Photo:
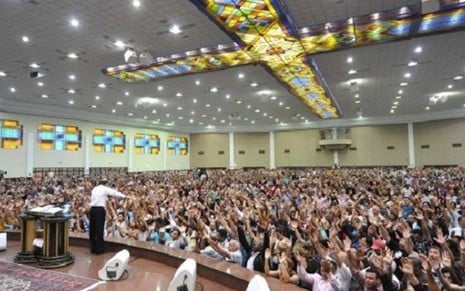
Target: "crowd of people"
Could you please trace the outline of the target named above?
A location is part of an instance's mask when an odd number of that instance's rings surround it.
[[[461,167],[444,168],[339,168],[335,169],[309,168],[304,169],[175,171],[122,174],[109,174],[105,176],[38,176],[31,179],[6,179],[0,182],[0,230],[20,228],[19,215],[24,211],[40,205],[68,201],[72,204],[73,213],[70,226],[73,232],[90,232],[91,191],[103,181],[120,194],[106,198],[104,236],[138,240],[199,253],[220,260],[225,260],[313,291],[350,290],[465,290],[465,169]]]

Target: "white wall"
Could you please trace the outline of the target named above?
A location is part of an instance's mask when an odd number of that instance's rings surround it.
[[[32,160],[33,168],[61,167],[85,167],[85,154],[86,140],[88,140],[90,148],[89,153],[89,167],[128,167],[130,171],[147,171],[181,169],[189,169],[190,151],[187,156],[166,155],[166,141],[168,136],[181,136],[186,137],[190,140],[189,135],[173,132],[166,132],[166,131],[117,126],[105,124],[90,123],[79,121],[46,117],[15,114],[4,113],[0,113],[0,119],[9,119],[18,120],[23,126],[23,145],[18,149],[0,149],[0,170],[7,171],[8,173],[7,177],[22,177],[27,176],[32,173],[27,173],[27,162],[29,157],[27,152],[28,142],[33,143]],[[55,151],[41,150],[37,143],[37,128],[42,123],[47,123],[63,125],[77,125],[82,132],[82,146],[77,152],[67,151]],[[93,128],[98,128],[116,130],[120,130],[124,132],[126,136],[126,148],[124,152],[120,154],[114,153],[102,153],[94,152],[91,144]],[[158,155],[144,155],[136,154],[133,147],[128,145],[133,144],[134,137],[136,133],[153,134],[157,134],[160,138],[161,149]],[[32,134],[33,137],[30,142],[27,135]],[[131,160],[129,151],[132,151],[131,156]]]

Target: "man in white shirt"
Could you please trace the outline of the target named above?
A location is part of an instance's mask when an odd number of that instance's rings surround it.
[[[310,274],[306,272],[307,263],[305,258],[297,254],[296,259],[298,264],[297,271],[300,280],[312,285],[312,291],[337,291],[341,290],[341,284],[338,278],[332,273],[331,268],[331,264],[329,260],[323,259],[320,264],[320,271],[321,275],[318,273]]]
[[[105,216],[105,210],[106,200],[108,196],[113,196],[121,198],[125,198],[126,196],[118,191],[106,186],[107,180],[103,177],[99,185],[93,188],[91,192],[91,198],[89,216],[89,237],[91,244],[91,250],[90,248],[92,254],[100,254],[104,253],[104,238]]]

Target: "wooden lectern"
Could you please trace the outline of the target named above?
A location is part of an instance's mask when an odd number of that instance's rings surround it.
[[[69,222],[70,216],[57,212],[45,212],[32,210],[20,216],[21,220],[21,251],[15,256],[14,261],[18,263],[36,263],[37,267],[44,268],[56,268],[65,266],[74,262],[74,257],[69,251]],[[34,247],[34,239],[42,239],[43,242],[41,250]]]

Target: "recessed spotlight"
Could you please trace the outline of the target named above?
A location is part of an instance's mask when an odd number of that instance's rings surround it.
[[[154,108],[152,111],[152,114],[156,114],[157,112]]]
[[[44,83],[43,82],[39,82],[36,84],[40,87],[44,86]]]
[[[238,78],[242,79],[243,78],[246,76],[242,73],[239,73],[238,76]]]
[[[348,74],[351,75],[355,74],[358,72],[356,70],[352,69],[348,71]]]
[[[247,109],[251,109],[251,105],[249,105],[251,104],[247,105]]]
[[[391,114],[394,114],[395,112],[394,108],[393,110],[392,108],[390,111]]]
[[[74,100],[69,100],[68,104],[69,103],[71,105],[75,104],[74,103]]]
[[[409,84],[407,82],[404,82],[400,83],[400,86],[406,86]]]
[[[271,96],[270,99],[273,100],[277,100],[277,97],[275,96]]]
[[[250,83],[250,86],[253,87],[257,87],[258,85],[258,83],[254,82]]]
[[[279,106],[283,106],[285,104],[283,102],[279,102]]]
[[[69,22],[71,26],[76,27],[78,27],[80,23],[79,22],[76,18],[71,18]]]
[[[209,90],[214,93],[218,92],[218,88],[217,87],[213,87]]]
[[[74,94],[77,92],[73,89],[68,89],[67,93],[68,92],[70,94]]]
[[[398,105],[399,103],[400,102],[397,101],[393,102],[393,105]]]
[[[24,35],[23,37],[22,35],[22,40],[24,43],[28,43],[30,40],[28,36]]]
[[[225,97],[226,99],[230,99],[230,94],[226,94]]]
[[[73,59],[77,59],[78,57],[79,56],[75,53],[70,53],[66,56],[69,58]]]
[[[166,107],[167,107],[167,103],[164,103],[163,106]]]
[[[353,62],[353,58],[352,57],[348,57],[347,59],[347,63],[352,63]]]
[[[212,120],[215,121],[216,119],[216,117],[212,117]]]
[[[202,114],[201,116],[202,118],[206,118],[208,116],[206,114]]]
[[[177,106],[177,110],[183,110],[183,107],[179,106],[178,108]]]
[[[218,109],[217,107],[217,111],[220,112],[223,110],[219,107]]]
[[[133,113],[129,112],[128,115],[129,116],[133,116]]]
[[[146,116],[142,117],[145,119],[148,119],[148,117]]]
[[[47,94],[42,94],[41,97],[45,99],[49,97],[48,96]]]
[[[180,120],[183,120],[184,117],[182,116],[178,116],[179,121]]]
[[[100,88],[106,88],[106,84],[104,83],[99,83],[98,86]]]
[[[116,47],[121,48],[122,48],[126,46],[126,45],[123,41],[119,40],[117,40],[113,43]]]
[[[137,8],[141,6],[141,2],[138,0],[133,0],[132,3],[133,7],[136,7]]]
[[[29,66],[32,68],[36,69],[40,68],[40,65],[36,63],[31,63]]]
[[[265,113],[264,111],[263,116],[266,117],[267,115],[266,111]]]
[[[124,96],[129,96],[131,94],[127,91],[126,90],[124,94],[126,95]]]
[[[195,97],[193,100],[193,103],[197,103],[197,99]]]
[[[403,94],[403,90],[398,90],[398,94]]]
[[[394,98],[397,100],[398,100],[402,98],[403,97],[399,95]]]
[[[410,78],[411,77],[411,73],[408,72],[404,74],[405,79],[406,78]]]
[[[195,121],[193,119],[189,119],[189,123],[193,124],[192,123]]]
[[[391,108],[393,109],[397,109],[399,107],[395,105],[392,105]]]
[[[91,107],[94,109],[98,107],[94,104],[95,105],[91,105]]]
[[[178,92],[176,93],[176,97],[181,97],[184,95],[182,93]]]
[[[422,47],[421,46],[417,46],[414,50],[415,53],[421,53],[422,51]]]
[[[463,78],[463,76],[462,75],[458,75],[453,78],[455,80],[462,80]]]
[[[208,108],[212,106],[211,105],[207,103],[207,104],[204,106]]]
[[[158,91],[162,91],[163,90],[163,86],[159,86],[157,87]]]
[[[453,87],[452,83],[451,85],[450,83],[448,86],[448,89],[452,89]]]
[[[220,121],[221,123],[225,123],[225,120],[224,119]]]
[[[255,124],[255,121],[253,120],[252,119],[251,124]]]
[[[124,104],[123,103],[122,101],[117,101],[117,103],[116,104],[120,106]]]
[[[409,67],[417,66],[418,63],[414,61],[410,61],[408,64]]]
[[[260,112],[260,109],[255,109],[255,112],[258,113]]]
[[[426,105],[425,110],[430,110],[430,108],[431,107],[427,106]]]
[[[357,104],[361,103],[361,100],[356,100],[355,103]]]
[[[170,114],[168,113],[164,116],[169,117],[170,117]]]
[[[95,96],[96,101],[97,100],[100,100],[100,96],[96,95],[98,96]]]
[[[4,77],[8,75],[5,73],[6,72],[0,71],[0,77]]]
[[[237,104],[242,104],[242,101],[241,100],[237,100],[236,103]]]
[[[176,24],[174,24],[174,26],[173,24],[169,30],[172,34],[177,34],[181,33],[181,31],[180,27]]]
[[[71,74],[73,75],[70,75],[68,76],[69,80],[75,80],[76,76],[75,78],[75,75]]]
[[[195,115],[195,111],[191,111],[190,115],[191,113],[191,115]]]
[[[112,109],[112,113],[116,113],[116,109]]]
[[[355,98],[359,98],[359,94],[355,94],[354,98],[355,96]]]
[[[198,87],[200,85],[200,81],[198,80],[196,80],[195,83]]]
[[[290,109],[290,106],[286,106],[285,109],[288,110]]]

